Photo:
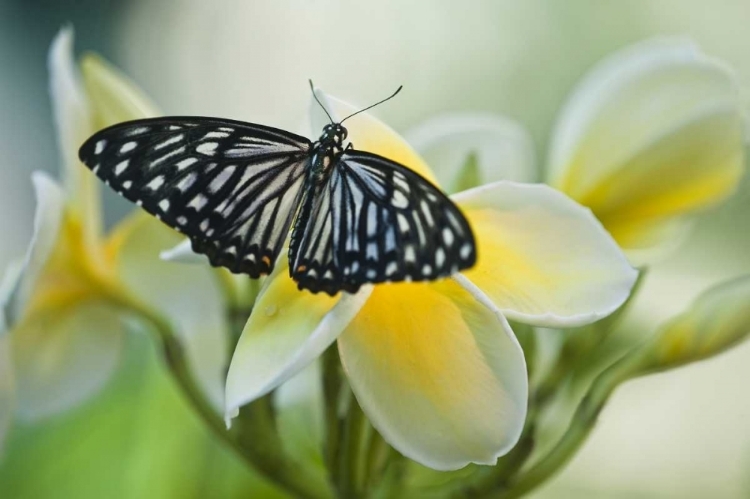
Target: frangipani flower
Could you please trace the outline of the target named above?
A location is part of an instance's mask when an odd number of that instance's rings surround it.
[[[735,76],[723,64],[705,55],[689,41],[657,39],[641,43],[610,56],[599,64],[580,82],[563,108],[552,135],[547,173],[547,182],[585,206],[589,207],[634,262],[644,263],[678,244],[690,225],[689,214],[723,200],[734,191],[744,171],[744,153],[742,111]],[[448,144],[465,155],[487,149],[480,138],[491,133],[519,158],[533,158],[528,140],[507,134],[503,135],[486,125],[472,135],[465,134],[456,117],[442,117],[424,124],[408,134],[428,157],[439,144],[444,150]],[[445,168],[438,170],[438,178],[448,180],[457,174]],[[493,162],[497,174],[508,175],[509,166]],[[534,165],[528,160],[527,169],[534,172]]]
[[[98,180],[78,162],[77,152],[81,142],[98,129],[112,123],[156,114],[151,104],[126,80],[96,56],[87,56],[82,63],[84,83],[73,60],[73,31],[63,28],[52,44],[49,59],[51,78],[50,86],[62,161],[62,185],[43,172],[32,174],[38,203],[33,237],[20,271],[10,268],[1,298],[4,323],[0,340],[0,370],[13,372],[2,383],[15,378],[15,398],[0,405],[0,424],[14,406],[16,415],[29,419],[40,418],[74,406],[101,389],[117,365],[130,317],[134,315],[133,303],[151,309],[173,323],[198,382],[216,407],[222,406],[223,371],[226,357],[225,328],[220,293],[208,268],[171,265],[160,261],[157,254],[180,239],[178,235],[141,212],[120,223],[107,238],[103,236]],[[11,385],[0,396],[0,400],[13,389]]]
[[[272,274],[265,280],[231,362],[227,380],[226,399],[227,415],[235,415],[239,407],[273,390],[321,355],[334,341],[355,397],[375,428],[394,447],[408,457],[438,470],[456,469],[471,463],[491,464],[514,445],[522,429],[526,411],[528,385],[524,355],[505,317],[538,325],[574,326],[591,322],[614,311],[628,295],[637,275],[616,245],[590,212],[549,187],[500,182],[457,194],[454,198],[473,226],[478,242],[479,261],[475,268],[454,278],[435,282],[387,284],[364,288],[358,294],[331,298],[299,291],[289,276],[285,254],[281,255]],[[428,166],[395,132],[365,112],[347,121],[350,140],[359,149],[379,154],[407,165],[434,182],[434,177]],[[333,119],[350,114],[355,108],[317,91]],[[321,109],[313,108],[313,129],[320,130],[327,121]]]

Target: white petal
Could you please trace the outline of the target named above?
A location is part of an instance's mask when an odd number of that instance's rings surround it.
[[[228,334],[221,292],[209,266],[185,266],[159,260],[159,253],[175,245],[182,237],[146,214],[138,213],[125,223],[113,240],[120,241],[118,250],[119,276],[139,298],[158,310],[172,323],[183,346],[193,374],[206,395],[219,412],[223,408],[223,389],[227,362]]]
[[[655,229],[660,226],[670,229],[670,221],[701,208],[721,201],[734,191],[744,169],[744,156],[742,110],[735,76],[722,64],[704,55],[691,43],[678,40],[652,40],[629,48],[609,57],[585,77],[563,109],[552,138],[550,161],[550,183],[586,206],[590,207],[623,248],[644,249],[668,237],[659,237]]]
[[[311,363],[330,346],[367,300],[371,289],[367,286],[354,295],[343,293],[336,297],[296,290],[296,284],[288,276],[287,256],[283,253],[277,261],[274,271],[266,280],[256,302],[251,316],[243,331],[232,359],[227,377],[226,396],[226,414],[231,414],[243,405],[269,392],[291,378]]]
[[[37,200],[37,206],[34,221],[34,229],[31,241],[27,250],[20,274],[20,278],[12,279],[14,283],[9,294],[4,296],[5,319],[9,326],[18,321],[25,309],[34,287],[46,263],[56,244],[65,208],[65,203],[63,191],[57,183],[44,172],[33,172],[32,178]]]
[[[118,312],[113,308],[102,303],[91,302],[74,307],[56,310],[51,308],[38,312],[13,328],[10,335],[17,386],[16,390],[17,410],[19,416],[29,420],[35,420],[58,413],[78,405],[98,392],[110,378],[118,363],[124,340],[124,328]]]
[[[407,131],[404,136],[431,167],[442,184],[448,192],[456,192],[463,189],[456,188],[463,167],[469,155],[475,155],[479,169],[478,185],[503,180],[530,182],[537,180],[536,163],[533,142],[528,132],[518,123],[504,116],[485,113],[456,113],[436,116]]]
[[[449,279],[432,283],[407,283],[377,286],[359,314],[339,338],[338,344],[342,362],[357,400],[371,422],[389,444],[406,456],[426,466],[439,470],[458,469],[470,463],[492,464],[516,444],[524,424],[528,394],[527,372],[523,352],[507,322],[499,311],[479,289],[469,284],[466,289]]]
[[[50,76],[50,90],[59,148],[63,169],[61,177],[70,201],[84,222],[84,227],[89,233],[86,237],[95,237],[101,229],[101,211],[98,180],[83,167],[78,158],[78,150],[81,144],[95,131],[90,117],[91,113],[74,58],[73,49],[74,32],[70,26],[61,30],[55,38],[50,49],[48,61]]]
[[[205,264],[208,262],[206,255],[195,253],[192,249],[192,245],[190,240],[186,238],[176,245],[160,253],[160,257],[162,260],[179,263],[183,263],[196,264],[196,263]]]
[[[477,242],[478,263],[463,275],[482,289],[508,318],[539,326],[578,326],[592,322],[613,312],[625,301],[638,275],[615,242],[589,210],[579,205],[558,191],[544,185],[498,182],[456,194],[452,198],[463,210],[473,228]]]

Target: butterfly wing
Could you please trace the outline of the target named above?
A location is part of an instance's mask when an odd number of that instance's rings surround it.
[[[96,175],[122,195],[191,239],[194,250],[207,255],[211,264],[256,277],[270,272],[283,244],[300,201],[311,145],[308,139],[279,129],[231,120],[197,117],[168,117],[133,121],[119,124],[98,132],[84,143],[79,152],[80,158]]]
[[[470,226],[456,205],[443,193],[420,175],[399,164],[376,155],[360,151],[346,150],[333,167],[327,184],[318,195],[307,215],[302,211],[299,221],[299,235],[292,240],[293,258],[290,271],[300,288],[331,293],[340,290],[353,292],[366,283],[434,280],[473,266],[476,260],[476,245]],[[303,222],[302,215],[309,216],[309,220]]]

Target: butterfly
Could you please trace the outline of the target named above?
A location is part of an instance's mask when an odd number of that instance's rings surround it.
[[[476,245],[470,225],[457,206],[428,180],[401,164],[345,144],[348,132],[341,122],[326,125],[316,143],[294,133],[267,126],[220,118],[179,116],[136,120],[113,125],[94,134],[80,147],[79,158],[111,188],[189,238],[194,252],[205,254],[211,264],[256,278],[271,272],[291,229],[288,256],[290,275],[301,289],[334,295],[340,291],[353,293],[366,283],[435,280],[475,265]]]

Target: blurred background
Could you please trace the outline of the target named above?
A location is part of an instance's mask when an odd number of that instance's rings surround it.
[[[375,112],[402,132],[437,113],[452,111],[486,111],[500,113],[518,121],[531,132],[539,158],[545,158],[549,134],[560,106],[578,79],[602,57],[633,42],[659,35],[684,35],[737,70],[746,103],[750,94],[750,4],[746,0],[702,1],[671,0],[624,2],[531,0],[441,1],[374,1],[136,0],[0,0],[0,266],[23,254],[31,233],[34,203],[29,174],[36,169],[56,172],[58,161],[47,89],[46,51],[61,25],[74,24],[78,51],[94,50],[112,61],[143,87],[167,114],[217,115],[298,130],[305,119],[309,97],[308,78],[332,94],[355,103],[370,103],[405,85],[399,97]],[[251,483],[271,498],[279,494],[248,472],[206,434],[161,373],[145,338],[132,338],[122,369],[99,397],[74,410],[41,423],[14,423],[0,462],[1,497],[240,497]],[[750,498],[750,343],[709,361],[632,382],[618,390],[589,441],[573,462],[534,497]],[[658,322],[683,309],[697,293],[714,283],[750,271],[750,185],[746,178],[737,195],[725,204],[699,216],[694,233],[678,252],[652,268],[627,327],[647,335]],[[108,221],[116,220],[126,208],[106,192]]]

